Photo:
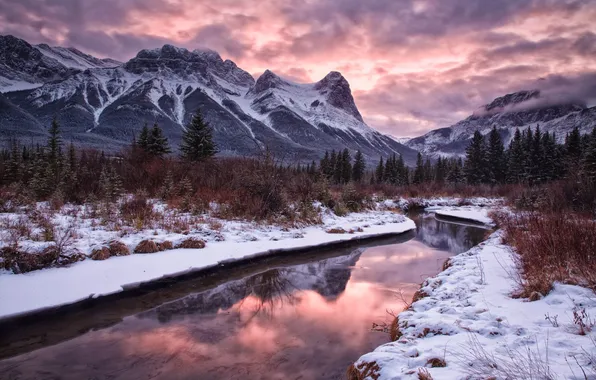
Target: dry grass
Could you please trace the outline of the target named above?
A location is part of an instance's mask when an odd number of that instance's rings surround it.
[[[445,360],[440,358],[432,358],[427,361],[426,365],[431,367],[432,368],[439,368],[446,367],[447,365]]]
[[[160,250],[156,242],[151,240],[143,240],[135,247],[134,252],[135,253],[141,254],[154,253],[161,251]]]
[[[391,323],[389,332],[390,334],[390,339],[392,342],[396,341],[403,335],[400,329],[399,322],[399,318],[396,316]]]
[[[195,238],[188,238],[176,245],[176,248],[187,249],[201,249],[205,248],[206,244],[205,241]]]
[[[123,243],[115,240],[108,243],[108,248],[111,256],[125,256],[130,255],[130,251],[128,247]]]
[[[333,234],[345,234],[349,232],[340,227],[336,227],[338,228],[331,228],[326,230],[326,233]]]
[[[90,255],[90,259],[97,261],[102,261],[107,259],[111,257],[110,251],[108,247],[100,247],[102,248],[93,249]]]
[[[596,221],[574,214],[565,214],[559,213],[539,214],[533,213],[506,217],[502,217],[499,222],[505,231],[505,241],[515,247],[517,251],[516,260],[522,275],[519,281],[520,289],[514,296],[526,298],[531,296],[535,299],[541,298],[534,293],[542,295],[548,294],[552,288],[554,282],[559,282],[584,286],[596,290]]]
[[[420,368],[417,373],[418,377],[419,380],[433,380],[433,379],[428,369],[424,368]]]
[[[349,366],[347,371],[346,376],[348,380],[361,380],[370,379],[377,380],[380,376],[379,372],[380,368],[374,360],[373,362],[366,362],[360,363],[357,367],[353,364]]]

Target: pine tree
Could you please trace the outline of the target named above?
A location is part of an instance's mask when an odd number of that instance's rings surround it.
[[[49,132],[50,136],[48,140],[48,150],[49,155],[48,157],[50,162],[53,166],[57,166],[58,162],[58,157],[60,153],[62,141],[60,135],[60,130],[59,125],[56,118],[54,118],[51,125]]]
[[[596,128],[595,126],[590,136],[590,141],[588,146],[586,149],[585,155],[583,161],[583,167],[584,171],[587,176],[591,181],[596,182]]]
[[[474,185],[480,184],[486,182],[486,171],[487,167],[486,162],[486,152],[484,138],[480,132],[476,131],[469,146],[466,151],[466,159],[464,169],[465,176],[468,183]]]
[[[488,171],[488,180],[492,185],[504,183],[506,174],[506,161],[504,145],[500,135],[496,127],[493,127],[489,135],[489,142],[487,155]]]
[[[418,185],[424,182],[424,165],[422,156],[420,152],[417,155],[416,167],[415,168],[413,179],[413,184],[414,184]]]
[[[355,161],[353,167],[352,173],[352,177],[355,182],[360,182],[363,180],[366,167],[365,161],[363,156],[360,150],[358,150],[355,156]]]
[[[582,145],[580,132],[578,127],[575,127],[570,134],[567,135],[565,142],[565,164],[567,168],[568,173],[572,173],[576,171],[578,166],[580,163],[582,155]]]
[[[341,158],[342,156],[341,163],[341,183],[346,183],[350,182],[352,175],[352,171],[351,156],[348,149],[346,148],[345,148],[342,153]]]
[[[22,166],[21,155],[19,151],[18,141],[12,141],[11,146],[11,150],[9,154],[5,175],[5,180],[9,183],[15,183],[20,181],[21,175],[23,170]]]
[[[524,178],[525,156],[523,143],[522,138],[522,134],[517,128],[507,154],[508,165],[507,163],[508,170],[507,175],[509,183],[518,183],[522,182]]]
[[[142,129],[137,142],[137,146],[146,152],[148,150],[149,144],[149,129],[147,123],[145,123]]]
[[[153,156],[157,157],[161,157],[172,152],[171,151],[167,138],[163,134],[162,130],[156,122],[150,132],[147,142],[147,146],[146,151]]]
[[[209,124],[204,120],[200,110],[197,110],[191,121],[187,126],[184,132],[180,149],[184,158],[189,161],[194,162],[207,159],[213,156],[217,153],[217,149],[213,139],[213,131]]]
[[[377,183],[381,183],[384,182],[384,171],[385,167],[383,162],[383,158],[381,156],[378,166],[376,167],[375,174],[375,178]]]
[[[101,172],[99,181],[101,196],[108,200],[112,202],[116,201],[123,191],[122,186],[122,181],[120,177],[113,166],[109,165],[103,167]]]

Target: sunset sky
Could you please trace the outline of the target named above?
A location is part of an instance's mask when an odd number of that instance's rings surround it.
[[[186,0],[0,0],[0,34],[12,34],[31,42],[74,47],[100,57],[110,57],[125,61],[144,48],[155,48],[167,43],[191,49],[208,47],[233,61],[256,77],[266,69],[299,82],[318,81],[331,70],[341,71],[349,81],[358,106],[368,124],[382,131],[399,137],[420,135],[431,129],[447,126],[469,115],[481,105],[500,95],[523,89],[541,88],[548,96],[583,100],[590,105],[596,104],[596,0],[284,0],[228,0],[208,1]]]

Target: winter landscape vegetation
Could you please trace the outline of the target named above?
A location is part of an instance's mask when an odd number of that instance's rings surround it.
[[[144,6],[111,2],[119,16],[85,2],[0,0],[0,295],[0,379],[589,379],[596,378],[596,70],[593,65],[596,37],[591,28],[596,9],[591,1],[468,1],[347,2],[318,0],[299,7],[276,0],[260,15],[247,5],[222,3],[220,10],[198,2],[154,0]],[[254,75],[220,54],[238,59]],[[278,20],[263,31],[263,19]],[[458,48],[442,50],[437,45],[457,44]],[[148,19],[173,31],[145,24]],[[57,26],[44,24],[52,14]],[[350,45],[347,53],[336,38]]]

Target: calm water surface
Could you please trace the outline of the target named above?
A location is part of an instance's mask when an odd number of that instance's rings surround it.
[[[0,353],[6,358],[0,362],[0,379],[343,379],[347,366],[361,355],[388,341],[386,333],[371,332],[372,323],[391,322],[387,310],[398,312],[403,308],[402,298],[409,300],[424,279],[437,273],[446,258],[469,249],[483,240],[488,232],[480,227],[438,221],[431,215],[416,215],[418,230],[392,244],[308,255],[291,263],[271,262],[228,274],[234,278],[204,280],[177,284],[170,289],[156,291],[144,297],[119,301],[96,310],[86,310],[60,318],[37,322],[34,327],[5,331],[5,338],[0,338]]]

